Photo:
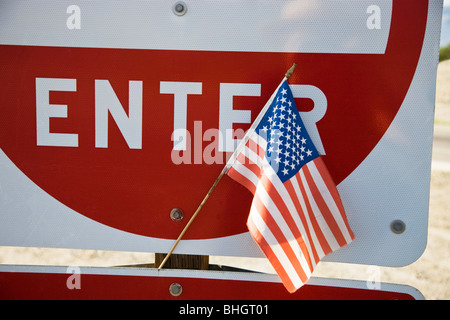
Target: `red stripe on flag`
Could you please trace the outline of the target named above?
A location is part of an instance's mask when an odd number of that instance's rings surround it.
[[[301,182],[300,172],[298,172],[295,176],[298,182],[298,186],[299,186],[301,191],[302,197],[304,200],[307,210],[307,212],[313,226],[314,231],[317,237],[323,252],[326,255],[331,252],[332,252],[332,250],[325,237],[315,217],[315,215],[312,209],[307,195],[304,187],[302,183]]]
[[[309,169],[305,164],[302,168],[304,174],[310,190],[312,194],[313,198],[326,222],[339,245],[341,247],[347,244],[347,242],[344,237],[333,215],[325,201],[322,194],[317,187],[316,183],[310,173]]]
[[[254,184],[247,178],[239,172],[232,167],[228,170],[227,175],[229,176],[233,179],[241,184],[249,190],[253,194],[255,194],[256,190],[256,188]]]
[[[258,195],[256,194],[252,204],[257,210],[262,218],[266,225],[274,236],[288,258],[303,283],[304,283],[308,280],[308,276],[305,273],[299,261],[287,239],[281,230],[277,222],[273,217],[269,210],[266,207]]]
[[[284,200],[280,195],[277,188],[275,187],[267,176],[263,174],[261,177],[261,182],[264,187],[266,191],[270,196],[283,217],[292,233],[296,239],[307,262],[311,272],[313,271],[313,267],[310,255],[308,250],[305,244],[303,237],[294,220],[290,211],[287,207]]]
[[[246,146],[261,158],[262,161],[264,159],[266,150],[257,142],[252,139],[252,137],[251,136],[246,145]],[[262,138],[258,138],[256,139],[260,139]]]
[[[320,174],[335,202],[341,214],[343,220],[351,237],[352,240],[356,239],[349,225],[341,199],[329,172],[324,163],[321,157],[314,160],[316,166]]]
[[[247,226],[253,238],[257,243],[260,248],[268,259],[278,275],[286,288],[290,292],[295,292],[296,290],[294,285],[289,276],[268,243],[266,241],[254,223],[250,215],[247,221]]]
[[[254,175],[259,178],[261,175],[261,168],[254,162],[243,154],[240,154],[237,159],[237,161],[243,165],[248,169],[253,172]]]
[[[308,223],[305,216],[305,213],[302,208],[297,195],[292,184],[292,180],[289,180],[284,183],[285,187],[291,198],[297,211],[305,230],[306,234],[306,236],[309,240],[314,259],[316,265],[320,260],[320,259],[315,246],[312,240],[312,235],[308,225]]]
[[[227,174],[228,175],[235,180],[240,183],[248,189],[254,195],[256,191],[256,187],[254,183],[247,177],[238,171],[232,166],[228,171]],[[242,153],[237,157],[236,162],[237,162],[249,170],[259,179],[261,175],[261,168]]]

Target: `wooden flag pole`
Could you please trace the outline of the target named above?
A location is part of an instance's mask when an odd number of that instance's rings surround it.
[[[292,67],[287,71],[285,75],[286,79],[289,79],[292,75],[297,65],[295,62]]]
[[[221,172],[210,189],[201,203],[182,231],[178,237],[176,241],[158,268],[158,270],[162,268],[172,254],[178,244],[192,223],[216,187],[226,172],[227,166],[225,166],[225,167]],[[296,67],[296,63],[294,63],[292,67],[287,71],[285,75],[286,79],[289,79],[293,73]]]

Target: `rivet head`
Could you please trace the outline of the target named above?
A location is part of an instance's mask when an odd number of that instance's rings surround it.
[[[182,1],[179,1],[175,3],[172,8],[174,14],[178,15],[179,16],[183,16],[187,11],[187,7],[186,3]]]
[[[169,287],[169,291],[172,296],[177,296],[181,295],[182,291],[183,291],[182,288],[181,284],[177,283],[172,283]]]
[[[178,208],[173,208],[170,213],[170,217],[173,221],[177,222],[182,220],[184,216],[184,214],[182,210]]]
[[[401,220],[394,220],[393,222],[392,220],[390,227],[391,227],[391,231],[396,234],[401,234],[405,231],[406,227],[405,223]]]

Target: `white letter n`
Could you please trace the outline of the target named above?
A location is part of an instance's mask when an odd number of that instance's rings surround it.
[[[108,80],[95,80],[95,146],[98,148],[108,148],[108,111],[109,111],[128,145],[132,149],[142,149],[142,88],[143,86],[142,81],[129,81],[129,114],[128,117]]]

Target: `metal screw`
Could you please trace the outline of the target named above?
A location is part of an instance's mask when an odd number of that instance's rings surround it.
[[[179,1],[177,2],[176,2],[172,8],[172,9],[174,13],[175,14],[179,16],[183,16],[187,11],[187,6],[183,1]]]
[[[391,227],[391,231],[396,234],[400,234],[404,232],[406,228],[406,227],[405,223],[401,220],[393,220],[390,226]]]
[[[182,220],[184,216],[184,214],[182,210],[178,208],[173,208],[170,213],[170,217],[173,221],[177,222]]]
[[[177,296],[181,295],[182,291],[182,286],[178,283],[172,283],[169,287],[169,291],[172,296]]]

